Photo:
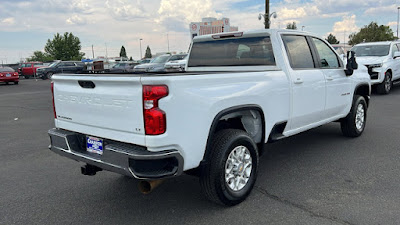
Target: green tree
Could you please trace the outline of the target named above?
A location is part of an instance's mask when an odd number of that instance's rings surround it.
[[[131,57],[130,55],[129,61],[133,61],[132,55]]]
[[[339,44],[340,43],[333,34],[330,33],[327,38],[326,41],[331,44]]]
[[[81,47],[81,43],[78,37],[74,36],[72,33],[66,32],[62,35],[58,34],[60,33],[55,34],[53,39],[52,40],[48,39],[46,44],[45,47],[45,52],[53,58],[59,60],[81,60],[85,54],[81,52],[80,53]]]
[[[291,22],[293,23],[288,23],[286,29],[298,30],[297,29],[297,27],[296,22]]]
[[[41,51],[35,51],[31,57],[27,58],[27,61],[36,61],[45,62],[49,62],[54,60],[54,58],[50,56],[50,55]]]
[[[145,58],[152,58],[152,54],[150,49],[148,45],[145,52]]]
[[[363,42],[389,41],[397,39],[396,38],[393,32],[389,26],[381,25],[379,26],[376,22],[372,22],[368,25],[367,25],[360,29],[359,33],[354,33],[350,34],[349,39],[349,43],[350,45],[354,45]]]
[[[124,57],[127,58],[127,55],[126,50],[124,46],[122,46],[120,52],[120,57]]]

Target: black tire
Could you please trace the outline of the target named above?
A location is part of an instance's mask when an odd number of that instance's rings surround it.
[[[365,98],[363,96],[355,95],[353,101],[353,103],[351,109],[349,113],[346,117],[341,120],[341,129],[344,136],[351,137],[356,137],[360,136],[363,132],[365,128],[367,116],[367,106]],[[359,110],[363,111],[362,116],[360,111]],[[360,106],[363,109],[359,109]],[[356,123],[359,122],[358,124]]]
[[[51,78],[53,74],[52,72],[48,72],[46,75],[46,79],[51,79]]]
[[[14,84],[17,85],[20,83],[17,81],[15,81]]]
[[[388,70],[385,74],[385,76],[383,82],[377,85],[377,93],[380,94],[384,95],[389,93],[393,85],[392,79],[392,75]]]
[[[202,168],[200,176],[200,182],[202,190],[207,198],[215,203],[230,206],[238,204],[246,199],[250,193],[255,183],[257,175],[259,157],[258,153],[257,146],[248,134],[242,130],[226,129],[227,130],[222,130],[215,134],[212,140],[210,152],[207,158],[207,162]],[[237,176],[246,176],[247,180],[243,187],[237,190],[233,190],[228,183],[225,180],[225,172],[227,164],[227,160],[231,153],[233,154],[234,150],[238,147],[245,147],[247,155],[252,157],[248,159],[252,167],[247,170],[243,161],[238,168],[233,166],[231,171],[237,168]],[[250,171],[248,178],[245,171]],[[233,181],[230,178],[229,181]]]
[[[29,79],[31,77],[27,75],[24,75],[25,80],[26,79]]]

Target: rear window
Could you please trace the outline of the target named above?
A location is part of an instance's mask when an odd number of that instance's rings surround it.
[[[15,72],[14,69],[13,69],[9,67],[0,67],[0,72]]]
[[[218,66],[271,66],[276,65],[271,42],[270,37],[254,37],[250,38],[228,39],[193,43],[188,64],[189,67]]]

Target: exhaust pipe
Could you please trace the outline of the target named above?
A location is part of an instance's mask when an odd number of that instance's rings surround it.
[[[140,181],[138,186],[139,190],[142,194],[147,194],[151,193],[154,189],[162,183],[163,183],[164,180],[150,180],[148,181]]]

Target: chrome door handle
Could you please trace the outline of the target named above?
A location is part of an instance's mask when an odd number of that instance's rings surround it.
[[[303,80],[301,78],[297,78],[294,80],[294,84],[299,84],[303,83]]]

